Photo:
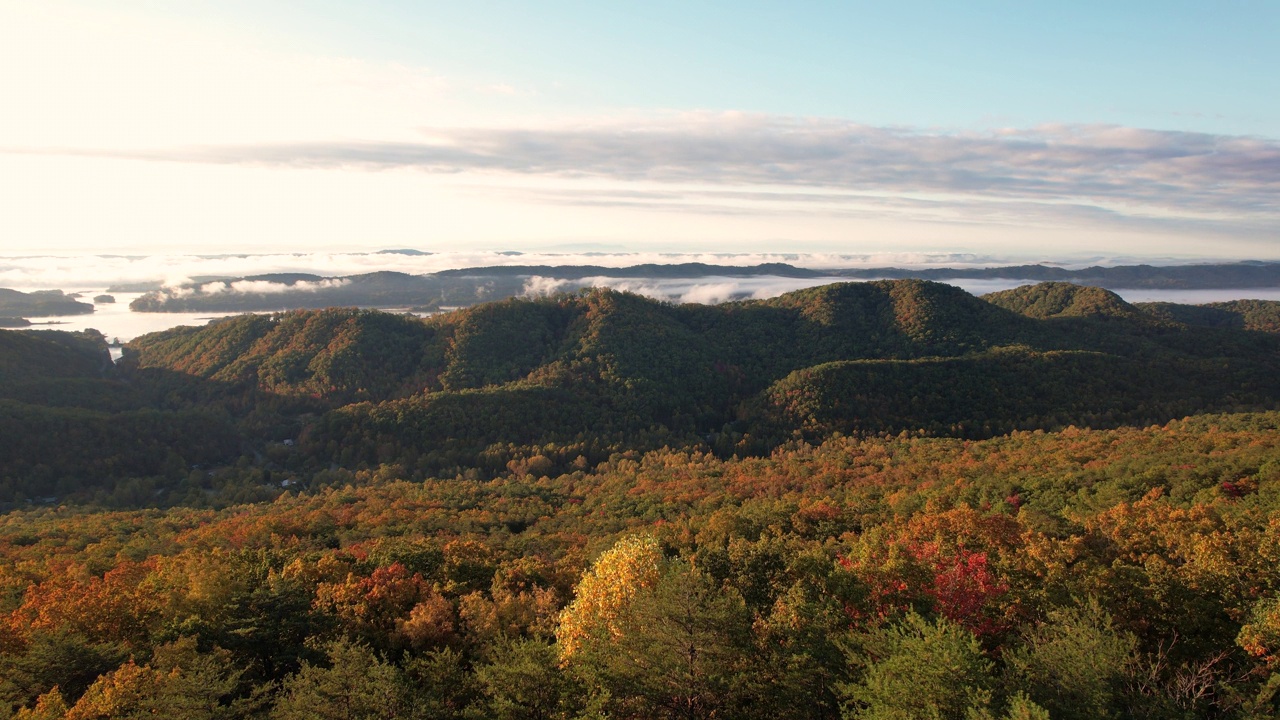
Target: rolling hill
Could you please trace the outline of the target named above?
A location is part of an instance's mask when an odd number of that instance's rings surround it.
[[[819,437],[829,432],[911,432],[982,437],[1019,428],[1155,423],[1200,412],[1268,408],[1280,398],[1280,338],[1223,327],[1195,326],[1130,305],[1107,290],[1050,282],[978,298],[949,285],[918,279],[829,284],[766,300],[679,306],[601,288],[545,298],[503,300],[421,320],[367,310],[333,309],[231,318],[203,328],[181,328],[140,338],[130,345],[123,371],[139,386],[163,389],[175,407],[215,406],[254,423],[255,432],[278,440],[297,437],[306,457],[343,466],[399,461],[422,473],[470,467],[482,456],[501,469],[510,457],[549,445],[565,463],[580,454],[600,458],[619,448],[703,444],[723,453],[757,453],[793,437]]]

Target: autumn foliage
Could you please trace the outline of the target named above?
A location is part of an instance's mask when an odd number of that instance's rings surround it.
[[[1280,340],[1257,331],[1183,323],[1173,311],[1133,307],[1106,293],[1052,286],[982,300],[945,286],[914,281],[840,285],[714,308],[670,306],[610,290],[507,302],[424,320],[350,309],[242,318],[142,339],[119,369],[98,366],[94,338],[0,345],[0,368],[21,368],[0,391],[0,718],[768,718],[1265,718],[1280,714],[1280,419],[1272,408],[1280,393]],[[36,366],[63,357],[65,373]]]

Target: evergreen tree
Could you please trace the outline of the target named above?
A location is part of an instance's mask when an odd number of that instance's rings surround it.
[[[495,649],[493,661],[477,668],[476,674],[487,698],[487,717],[496,720],[570,720],[584,707],[584,689],[559,666],[559,652],[556,647],[537,639],[522,639],[507,642]]]
[[[1119,716],[1122,712],[1125,684],[1135,663],[1137,641],[1133,636],[1114,628],[1110,617],[1094,600],[1080,606],[1055,610],[1050,613],[1048,620],[1030,633],[1026,645],[1009,653],[1007,663],[1013,685],[1027,690],[1035,701],[1046,708],[1056,720],[1084,720]]]
[[[863,720],[963,720],[989,712],[993,696],[993,663],[984,655],[977,639],[970,631],[944,618],[932,622],[911,611],[899,622],[878,628],[855,638],[848,646],[850,663],[862,669],[855,681],[837,687],[846,700],[844,718]]]
[[[271,714],[272,720],[396,720],[409,717],[402,675],[396,667],[375,655],[369,648],[344,640],[336,640],[327,647],[328,668],[304,663],[298,672],[286,679]]]
[[[751,616],[737,591],[723,589],[687,563],[672,561],[654,587],[641,589],[617,617],[617,635],[592,635],[584,645],[581,658],[575,658],[584,673],[612,698],[611,710],[619,717],[691,720],[718,717],[749,717],[755,693],[760,691],[751,641]]]

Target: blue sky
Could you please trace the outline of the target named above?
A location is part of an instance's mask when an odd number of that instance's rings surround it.
[[[0,85],[18,111],[0,122],[0,186],[6,190],[0,230],[16,249],[140,248],[149,250],[422,247],[442,248],[586,246],[762,251],[784,248],[962,252],[1052,257],[1096,253],[1201,257],[1280,258],[1280,42],[1280,2],[1118,3],[409,2],[73,1],[0,4],[0,59],[15,70]]]
[[[251,28],[307,51],[340,53],[428,66],[445,75],[511,85],[547,94],[543,102],[562,109],[643,108],[732,110],[783,115],[841,117],[868,124],[955,127],[1056,123],[1112,123],[1150,128],[1280,136],[1280,95],[1274,69],[1280,66],[1280,4],[1271,2],[893,2],[565,2],[397,2],[378,0],[362,2],[243,2],[183,3],[185,18]]]

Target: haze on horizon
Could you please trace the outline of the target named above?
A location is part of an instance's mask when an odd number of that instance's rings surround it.
[[[1280,6],[1257,3],[1081,3],[1055,8],[1011,3],[724,3],[430,2],[298,3],[195,0],[190,3],[51,1],[0,3],[0,90],[0,230],[4,254],[366,251],[397,247],[461,251],[607,248],[646,252],[753,252],[965,253],[1047,259],[1086,256],[1280,259],[1280,98],[1273,75],[1280,62]]]

